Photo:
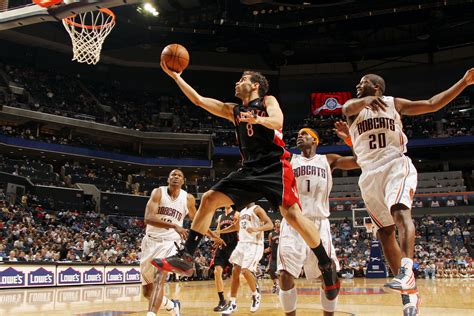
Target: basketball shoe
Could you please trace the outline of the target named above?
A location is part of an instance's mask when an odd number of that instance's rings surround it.
[[[222,312],[226,307],[227,303],[224,299],[224,301],[219,301],[218,305],[215,307],[213,309],[214,312]]]
[[[402,294],[401,297],[402,297],[403,311],[403,316],[416,316],[420,315],[419,308],[421,304],[421,297],[417,294]]]
[[[390,282],[384,284],[384,289],[390,291],[402,294],[417,294],[418,292],[415,280],[414,273],[408,273],[407,268],[401,267],[398,275],[393,278]]]
[[[178,316],[182,315],[180,313],[181,305],[179,300],[172,300],[174,299],[170,300],[173,302],[174,306],[172,309],[166,311],[170,312],[174,316]]]
[[[278,283],[275,283],[272,287],[272,294],[276,294],[277,296],[279,293],[279,289],[280,291]]]
[[[166,258],[156,258],[151,261],[151,264],[160,270],[180,274],[189,277],[193,276],[194,270],[194,264],[193,257],[183,249],[179,250],[177,254]]]
[[[233,313],[237,310],[237,306],[235,302],[229,301],[221,312],[221,314],[222,316],[229,315]]]
[[[335,262],[331,258],[331,262],[324,265],[318,263],[318,266],[322,274],[323,280],[323,289],[326,296],[328,300],[334,300],[338,296],[340,288],[340,282],[337,275],[336,266]]]
[[[260,293],[255,294],[257,295],[252,295],[252,303],[250,307],[250,312],[254,313],[255,312],[259,309],[260,305],[261,297]]]

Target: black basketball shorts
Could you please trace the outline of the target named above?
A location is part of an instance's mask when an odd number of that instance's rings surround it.
[[[264,196],[272,205],[277,212],[280,206],[289,207],[296,203],[300,204],[295,179],[292,168],[288,160],[281,160],[265,166],[257,168],[243,167],[231,173],[212,187],[211,190],[217,191],[225,194],[232,200],[237,210],[252,202],[257,201]]]

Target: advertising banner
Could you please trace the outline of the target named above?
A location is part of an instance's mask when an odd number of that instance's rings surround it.
[[[138,266],[115,266],[93,265],[75,265],[71,263],[70,265],[66,264],[46,264],[42,265],[30,264],[8,264],[0,265],[0,288],[48,287],[55,286],[97,285],[106,284],[140,283],[141,279],[140,270]]]

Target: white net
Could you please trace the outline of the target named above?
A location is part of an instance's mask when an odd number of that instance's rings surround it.
[[[105,39],[109,34],[115,25],[115,15],[109,9],[100,9],[97,11],[87,12],[79,14],[63,19],[63,24],[71,37],[73,50],[73,59],[81,63],[93,64],[95,65],[100,59],[102,47]]]

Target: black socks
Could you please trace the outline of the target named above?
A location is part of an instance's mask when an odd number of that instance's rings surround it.
[[[322,242],[315,248],[311,248],[311,249],[318,259],[320,265],[326,265],[326,264],[331,262],[331,260],[328,255],[326,251],[323,246]]]
[[[186,252],[187,252],[192,256],[194,256],[194,253],[198,246],[200,242],[203,237],[203,235],[193,230],[190,230],[189,235],[185,243],[184,247]]]

